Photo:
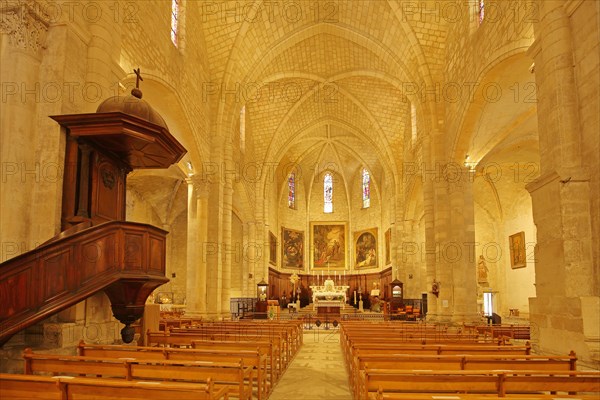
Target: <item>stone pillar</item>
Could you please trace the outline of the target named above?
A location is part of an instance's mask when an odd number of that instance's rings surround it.
[[[223,139],[218,137],[214,137],[212,146],[211,161],[202,167],[207,169],[203,173],[210,188],[208,197],[207,228],[207,239],[203,244],[203,252],[206,260],[207,304],[207,316],[210,318],[218,318],[221,316],[222,304],[222,278],[223,212],[223,198],[222,181],[224,174],[223,169],[223,157],[222,152],[223,146]]]
[[[84,112],[94,112],[99,103],[109,97],[118,95],[118,80],[122,72],[119,66],[121,43],[121,25],[119,20],[115,21],[113,8],[121,5],[111,2],[94,2],[88,7],[89,15],[86,19],[91,37],[88,48],[87,61],[87,87],[89,92],[84,100]],[[93,92],[98,89],[100,93]]]
[[[198,292],[199,310],[200,314],[206,315],[207,311],[207,272],[208,266],[205,254],[203,248],[208,239],[207,233],[208,221],[208,215],[209,209],[208,204],[210,185],[203,181],[196,181],[197,205],[197,219],[198,223],[197,242],[194,244],[197,248],[198,259],[196,275],[196,291]]]
[[[230,289],[231,283],[232,257],[236,257],[240,256],[242,252],[242,248],[240,243],[233,243],[232,238],[232,203],[233,189],[231,185],[231,181],[227,180],[223,189],[223,229],[222,238],[223,242],[222,271],[222,290],[221,294],[222,310],[223,316],[229,316],[230,304]]]
[[[426,176],[425,171],[421,171],[421,177],[423,184],[423,195],[425,227],[425,242],[422,247],[424,249],[419,253],[425,257],[426,271],[426,283],[428,295],[427,304],[428,304],[427,319],[433,321],[437,320],[438,308],[438,298],[431,291],[432,282],[437,279],[436,272],[436,256],[435,252],[436,244],[435,231],[434,180]],[[431,158],[431,151],[432,141],[430,135],[424,137],[422,147],[424,164],[426,167],[432,165]]]
[[[453,164],[452,172],[448,171],[450,206],[451,204],[451,241],[445,250],[445,257],[449,259],[452,266],[453,290],[452,318],[455,323],[472,322],[478,322],[477,303],[476,261],[475,250],[474,209],[473,187],[474,171],[457,164]]]
[[[402,240],[403,249],[402,254],[401,263],[404,267],[404,273],[397,278],[404,282],[404,298],[410,298],[417,299],[421,298],[421,294],[427,278],[420,273],[424,262],[421,257],[422,256],[421,249],[424,244],[422,238],[417,237],[418,232],[416,232],[415,227],[416,221],[412,219],[407,219],[403,221]]]
[[[200,292],[197,286],[197,282],[198,266],[200,258],[198,246],[198,205],[196,199],[196,191],[192,179],[186,179],[188,191],[187,207],[187,257],[186,262],[187,266],[186,283],[186,314],[194,315],[198,313],[200,306]]]
[[[540,140],[541,176],[526,186],[532,197],[533,215],[537,230],[537,245],[535,251],[536,297],[530,299],[530,317],[534,335],[533,340],[542,352],[565,354],[573,349],[582,362],[592,364],[596,369],[600,364],[600,308],[598,295],[594,288],[592,250],[590,175],[581,157],[581,128],[574,69],[570,20],[565,11],[565,1],[539,1],[539,23],[535,27],[536,40],[528,52],[535,59],[538,90],[538,123]]]
[[[250,231],[247,223],[243,223],[242,226],[242,283],[241,287],[242,297],[250,297],[250,292],[248,291],[249,283],[248,275],[250,272],[250,258],[249,254],[250,250]]]
[[[30,204],[41,175],[41,162],[36,156],[38,135],[36,118],[39,104],[44,100],[43,91],[39,81],[40,66],[49,26],[48,17],[40,13],[41,9],[22,2],[5,2],[0,8],[0,74],[2,81],[2,102],[0,108],[0,152],[2,179],[0,183],[0,201],[2,208],[0,219],[0,240],[1,246],[0,263],[36,247],[39,243],[29,233],[36,228],[35,221],[31,221],[30,208],[24,205]]]
[[[190,314],[193,316],[204,316],[206,313],[206,261],[204,252],[206,237],[207,215],[208,185],[196,179],[187,179],[188,187],[188,224],[187,247],[187,280],[186,285],[187,301],[186,314]]]
[[[437,321],[446,323],[452,321],[453,285],[453,268],[448,253],[450,249],[452,237],[449,236],[451,225],[448,188],[448,182],[441,178],[440,170],[438,169],[438,174],[433,186],[435,225],[434,240],[435,268],[435,279],[438,284],[439,294],[436,298],[437,302]],[[429,245],[427,251],[431,251]],[[437,168],[443,168],[442,165]]]
[[[257,253],[256,237],[257,235],[257,224],[255,221],[247,222],[248,238],[249,242],[246,255],[247,255],[248,263],[247,296],[250,297],[256,297],[256,284],[262,279],[256,275],[259,273],[257,266],[257,259],[259,256]]]

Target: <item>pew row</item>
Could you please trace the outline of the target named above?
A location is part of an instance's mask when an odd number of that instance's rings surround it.
[[[8,400],[146,400],[163,400],[167,399],[188,400],[228,400],[227,388],[215,388],[211,380],[204,384],[161,382],[147,382],[141,381],[135,382],[112,379],[103,379],[68,377],[55,377],[14,374],[0,374],[0,398]]]
[[[101,358],[120,358],[173,360],[226,362],[228,363],[242,361],[244,365],[254,368],[255,372],[255,379],[257,390],[257,396],[259,400],[266,399],[269,390],[266,377],[267,375],[267,361],[266,354],[262,353],[258,347],[233,350],[220,349],[216,348],[212,349],[187,349],[132,346],[112,345],[104,345],[86,344],[83,340],[78,344],[77,351],[77,356],[83,356]]]
[[[375,355],[379,354],[386,355],[396,354],[433,355],[463,355],[467,354],[476,355],[491,355],[495,354],[510,355],[531,355],[531,347],[529,343],[523,346],[502,346],[469,344],[457,345],[426,345],[412,344],[412,345],[401,343],[400,344],[388,343],[382,344],[378,343],[355,343],[344,354],[348,367],[353,364],[354,357],[361,355]]]
[[[284,372],[284,361],[281,349],[281,342],[277,339],[270,339],[260,336],[244,336],[245,341],[236,336],[231,336],[227,335],[207,337],[203,335],[193,334],[180,334],[172,335],[167,332],[153,332],[147,331],[147,343],[151,346],[187,348],[209,348],[238,349],[259,348],[260,351],[266,353],[269,372],[270,383],[274,384]]]
[[[195,336],[199,339],[222,340],[236,340],[240,341],[259,340],[267,340],[276,342],[281,351],[284,368],[290,363],[292,358],[297,352],[301,344],[296,327],[287,326],[274,326],[258,324],[244,325],[230,323],[226,325],[214,325],[173,329],[168,332],[172,336],[179,336],[184,337]]]
[[[463,370],[525,370],[548,371],[575,371],[577,358],[574,352],[567,356],[562,357],[556,356],[534,356],[497,354],[479,355],[430,355],[376,354],[356,355],[350,372],[350,383],[355,393],[359,391],[359,387],[364,386],[364,382],[360,382],[361,371],[366,369],[375,370]]]
[[[364,400],[373,399],[372,394],[392,392],[439,393],[458,393],[494,394],[502,398],[508,394],[538,394],[546,392],[565,392],[573,394],[580,392],[600,393],[600,372],[594,371],[560,371],[502,370],[453,371],[393,370],[379,370],[367,368],[361,372],[363,385],[361,389],[359,398]]]
[[[124,379],[129,381],[136,380],[148,380],[181,381],[207,384],[211,380],[215,387],[224,387],[228,389],[228,394],[243,400],[251,400],[252,394],[253,368],[245,366],[242,361],[231,363],[203,361],[182,361],[137,359],[127,358],[97,358],[93,357],[34,354],[30,349],[26,349],[24,354],[25,366],[25,374],[30,375],[42,373],[48,373],[56,375],[69,374],[77,376],[87,376]]]
[[[222,349],[232,351],[238,351],[250,348],[256,348],[267,358],[267,374],[271,387],[283,375],[283,367],[281,363],[280,353],[277,346],[271,342],[267,341],[256,341],[252,342],[234,341],[222,341],[200,340],[192,340],[191,345],[193,349],[204,350]]]
[[[539,394],[534,395],[520,394],[507,394],[503,397],[500,397],[495,394],[449,394],[445,395],[435,394],[413,393],[385,393],[381,390],[374,394],[370,394],[370,400],[492,400],[496,399],[517,400],[598,400],[598,395],[573,395]]]

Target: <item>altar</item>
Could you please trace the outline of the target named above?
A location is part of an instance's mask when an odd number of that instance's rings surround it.
[[[336,307],[343,309],[347,301],[347,291],[350,286],[344,285],[335,285],[334,281],[329,278],[325,280],[324,285],[316,285],[310,286],[312,292],[313,310],[318,311],[325,308],[332,309]]]

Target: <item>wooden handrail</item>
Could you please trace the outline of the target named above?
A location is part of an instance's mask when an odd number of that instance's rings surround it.
[[[110,299],[115,317],[127,326],[142,316],[146,298],[154,289],[169,281],[165,276],[165,257],[166,231],[150,225],[123,221],[110,221],[46,243],[35,249],[0,264],[0,310],[0,345],[4,344],[12,335],[25,328],[75,304],[104,289]]]

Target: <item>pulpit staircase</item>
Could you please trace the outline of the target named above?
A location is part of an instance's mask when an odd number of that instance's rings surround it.
[[[166,231],[149,225],[125,221],[125,185],[127,173],[133,169],[148,168],[166,168],[180,160],[186,152],[185,148],[171,135],[163,119],[142,98],[141,92],[136,87],[130,96],[116,96],[103,101],[96,113],[52,116],[66,131],[66,148],[62,203],[61,234],[35,249],[0,264],[0,346],[4,345],[14,334],[101,291],[105,292],[110,300],[113,316],[126,326],[121,332],[123,342],[132,342],[134,330],[130,325],[142,316],[146,300],[153,290],[168,281],[165,275]]]

